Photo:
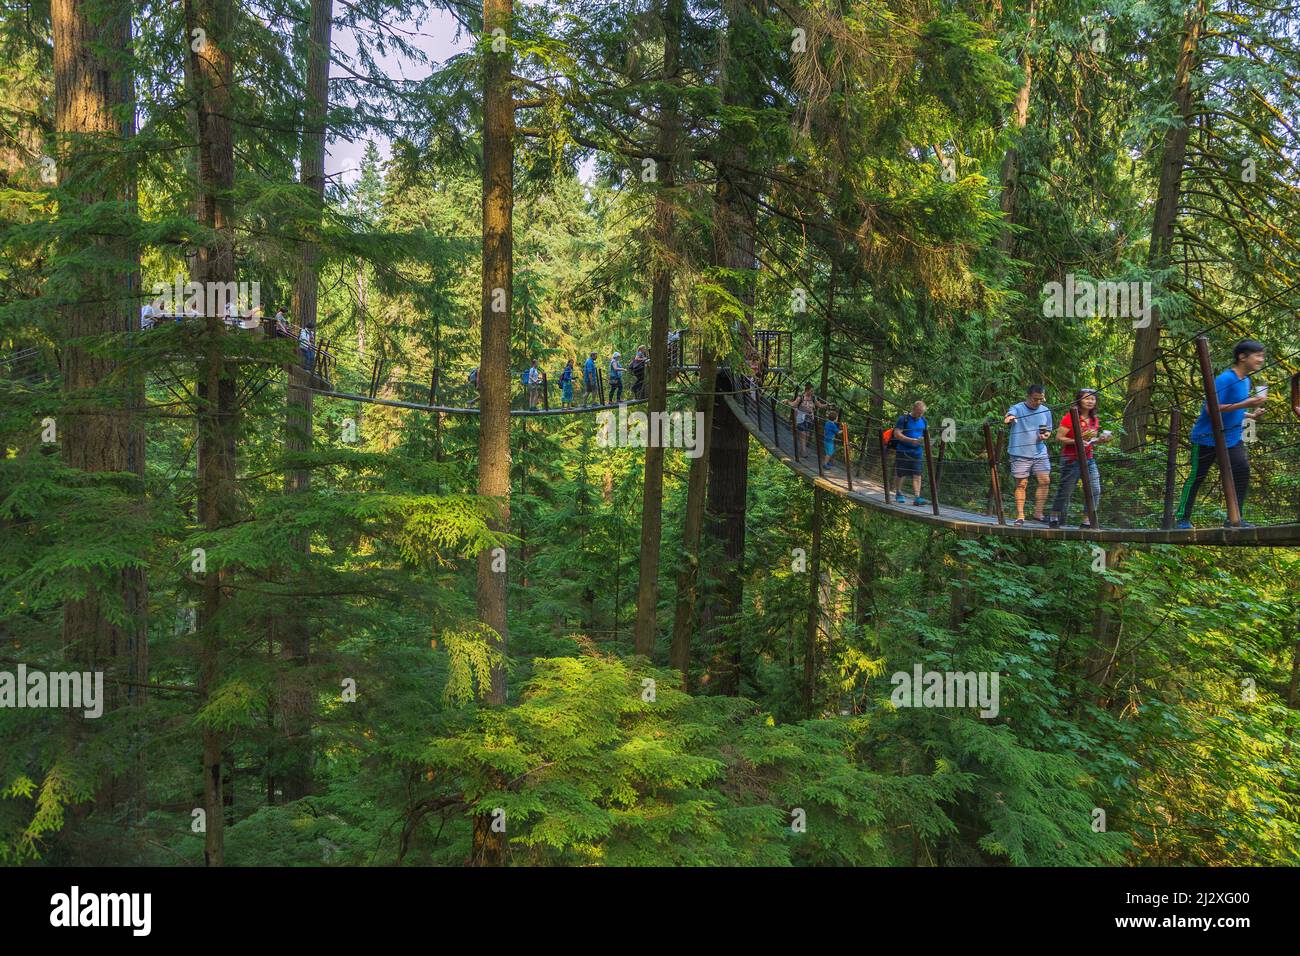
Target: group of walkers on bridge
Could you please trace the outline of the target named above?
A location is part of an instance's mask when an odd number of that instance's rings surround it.
[[[650,347],[642,344],[625,367],[621,352],[612,349],[608,360],[602,362],[597,351],[591,350],[579,368],[578,359],[569,358],[555,379],[559,386],[561,409],[572,409],[580,407],[575,396],[580,381],[582,393],[581,407],[612,405],[630,400],[641,401],[646,399],[647,377],[652,360]],[[549,404],[548,392],[550,380],[536,359],[519,374],[529,411],[536,411]],[[682,330],[670,332],[667,342],[667,362],[670,369],[680,366],[682,359]],[[479,369],[475,368],[469,373],[468,382],[477,391],[479,385]],[[630,394],[625,392],[625,375],[631,375]]]
[[[1053,529],[1065,525],[1078,486],[1086,480],[1086,506],[1078,527],[1085,529],[1096,528],[1096,512],[1102,496],[1102,479],[1096,458],[1097,449],[1115,440],[1115,433],[1104,427],[1096,388],[1079,388],[1058,422],[1042,384],[1028,384],[1023,399],[1007,409],[1001,423],[1008,428],[1006,452],[1014,485],[1015,527],[1034,522]],[[1190,531],[1197,498],[1212,466],[1220,467],[1215,420],[1221,421],[1221,437],[1236,506],[1224,527],[1255,527],[1240,519],[1250,486],[1250,461],[1247,447],[1253,437],[1254,422],[1264,414],[1268,399],[1268,386],[1252,387],[1251,376],[1266,364],[1265,346],[1255,339],[1242,339],[1234,345],[1232,364],[1212,379],[1217,408],[1211,410],[1207,395],[1190,434],[1190,467],[1174,512],[1174,528]],[[903,486],[910,478],[912,506],[931,504],[922,494],[923,454],[929,427],[926,402],[918,400],[881,435],[882,453],[893,458],[892,483],[886,478],[885,499],[900,506],[908,503]],[[796,458],[805,455],[815,427],[821,422],[821,469],[831,468],[842,429],[836,407],[816,396],[811,384],[804,384],[795,397],[784,403],[793,409],[792,427],[796,435]],[[1058,485],[1048,508],[1053,469],[1050,444],[1059,445]],[[1031,512],[1026,515],[1031,477],[1035,483]],[[1300,404],[1292,409],[1300,417]]]

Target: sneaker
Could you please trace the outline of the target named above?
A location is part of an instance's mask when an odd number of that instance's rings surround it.
[[[1090,522],[1086,520],[1082,520],[1080,526],[1080,530],[1092,530],[1092,526]]]
[[[1060,519],[1054,515],[1049,518],[1048,524],[1049,528],[1054,529],[1058,529],[1060,526]]]
[[[905,496],[901,494],[896,494],[896,503],[901,504],[905,504],[906,500]]]
[[[1014,526],[1019,527],[1023,527],[1025,523],[1025,518],[1016,518],[1014,522]]]
[[[916,506],[923,506],[929,503],[926,499],[921,497],[914,498],[913,505]]]
[[[1190,521],[1183,520],[1178,522],[1174,527],[1178,530],[1193,530],[1194,527]]]
[[[1047,517],[1040,515],[1035,515],[1032,520],[1038,523],[1047,524]]]
[[[1251,529],[1257,527],[1253,524],[1243,520],[1239,525],[1233,525],[1227,521],[1224,522],[1224,528],[1236,528]]]

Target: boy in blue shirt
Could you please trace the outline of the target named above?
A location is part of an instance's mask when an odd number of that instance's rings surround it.
[[[836,442],[840,432],[840,427],[837,422],[837,409],[832,408],[827,411],[827,420],[824,426],[823,442],[824,446],[824,457],[823,468],[832,468]]]
[[[1266,399],[1260,395],[1251,396],[1250,374],[1259,370],[1265,362],[1265,346],[1254,339],[1243,339],[1234,346],[1233,365],[1216,377],[1215,386],[1238,504],[1243,512],[1249,483],[1249,460],[1243,440],[1243,427],[1246,419],[1254,420],[1261,415]],[[1203,403],[1201,411],[1191,431],[1192,452],[1190,473],[1183,490],[1177,514],[1177,529],[1188,530],[1192,528],[1191,517],[1198,493],[1208,473],[1210,465],[1216,463],[1216,448],[1207,403]],[[1242,527],[1252,526],[1243,521]]]
[[[907,501],[901,491],[902,478],[911,476],[912,481],[914,505],[924,505],[928,503],[920,494],[922,477],[921,472],[924,433],[928,425],[925,415],[927,408],[925,402],[917,400],[909,413],[899,416],[893,428],[892,437],[895,447],[893,490],[897,503],[903,504]]]
[[[1015,495],[1017,514],[1014,525],[1023,526],[1029,475],[1033,475],[1037,481],[1034,521],[1048,523],[1044,511],[1050,484],[1051,465],[1045,441],[1051,434],[1053,419],[1051,411],[1044,403],[1045,391],[1043,385],[1035,384],[1028,387],[1025,400],[1009,409],[1003,423],[1011,425],[1008,440],[1008,452],[1011,464],[1011,473],[1016,482]]]

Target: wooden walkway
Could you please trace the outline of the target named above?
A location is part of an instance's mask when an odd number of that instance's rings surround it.
[[[313,387],[312,391],[320,396],[434,413],[465,416],[477,416],[481,413],[478,407],[445,406],[380,398]],[[622,406],[633,406],[645,404],[646,399],[629,399],[618,403],[598,405],[578,405],[572,408],[511,409],[509,415],[523,417],[546,417],[590,413],[606,410],[615,410]]]
[[[1037,524],[1000,524],[994,516],[942,506],[942,484],[938,516],[930,505],[896,504],[889,500],[878,482],[853,474],[851,491],[843,464],[842,451],[837,451],[837,463],[819,476],[816,456],[822,451],[820,436],[810,436],[807,453],[795,460],[792,429],[787,409],[772,420],[765,399],[759,412],[752,399],[744,403],[737,391],[722,396],[739,421],[767,452],[814,486],[863,506],[903,519],[939,526],[965,533],[1048,540],[1085,541],[1099,544],[1118,543],[1270,547],[1300,547],[1300,524],[1295,523],[1249,528],[1208,527],[1189,530],[1082,528],[1078,527],[1053,529]],[[755,419],[756,414],[763,416],[762,428]]]

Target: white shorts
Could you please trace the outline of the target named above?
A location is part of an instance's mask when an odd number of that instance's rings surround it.
[[[1031,473],[1037,476],[1044,476],[1049,475],[1051,470],[1050,458],[1047,454],[1033,458],[1017,456],[1010,456],[1011,468],[1011,475],[1018,480],[1027,479]]]

